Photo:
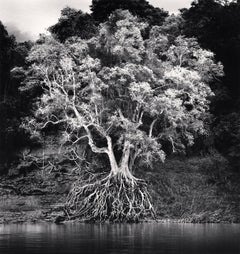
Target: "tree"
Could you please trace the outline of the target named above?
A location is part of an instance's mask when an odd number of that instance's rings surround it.
[[[162,9],[158,8],[156,8],[151,5],[145,0],[117,0],[113,1],[103,0],[93,0],[92,2],[91,9],[93,18],[98,22],[105,22],[108,18],[111,13],[118,9],[129,10],[132,14],[141,18],[148,22],[150,26],[155,25],[161,25],[164,20],[168,15],[168,13]]]
[[[178,36],[183,35],[184,24],[184,20],[181,15],[177,15],[173,14],[166,18],[161,26],[161,33],[166,35],[171,41],[171,39],[173,40]]]
[[[154,216],[153,206],[144,180],[137,178],[132,171],[143,163],[149,167],[157,160],[165,161],[165,154],[161,145],[161,140],[167,140],[171,143],[173,152],[179,150],[193,143],[194,135],[205,132],[204,123],[209,106],[209,97],[212,93],[206,82],[215,75],[222,75],[222,68],[220,64],[215,64],[213,60],[213,54],[200,48],[195,39],[187,39],[180,36],[175,39],[174,44],[168,42],[168,38],[160,33],[161,27],[153,27],[148,40],[144,40],[141,34],[141,30],[146,28],[146,24],[140,22],[127,11],[118,10],[110,16],[109,21],[99,26],[99,35],[89,40],[83,40],[79,38],[72,38],[63,44],[47,37],[43,43],[34,46],[28,58],[32,62],[31,71],[35,81],[35,85],[43,87],[44,92],[37,102],[34,117],[26,119],[23,125],[34,136],[38,136],[50,126],[61,135],[61,145],[68,148],[66,154],[70,160],[75,161],[78,165],[83,159],[80,147],[87,145],[95,155],[99,154],[106,159],[106,169],[100,173],[92,172],[87,180],[82,178],[74,184],[67,201],[67,212],[70,217],[77,217],[92,220],[128,221],[137,221],[148,216]],[[106,58],[110,61],[108,65]]]
[[[94,19],[92,18],[90,14],[84,13],[80,10],[78,11],[74,9],[67,7],[61,11],[61,16],[56,24],[50,27],[49,30],[56,38],[62,42],[63,42],[68,38],[73,36],[77,36],[83,39],[88,39],[95,35],[97,30]]]

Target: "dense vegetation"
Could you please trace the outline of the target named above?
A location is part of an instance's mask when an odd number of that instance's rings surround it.
[[[170,15],[163,10],[152,6],[145,0],[131,1],[119,0],[115,1],[93,0],[90,14],[67,7],[63,9],[58,23],[49,28],[52,36],[43,35],[34,43],[17,43],[13,37],[9,36],[4,26],[0,23],[0,54],[1,124],[1,172],[12,172],[14,168],[28,177],[28,171],[39,167],[43,170],[50,165],[55,169],[66,168],[68,172],[77,172],[76,181],[68,193],[64,210],[68,218],[82,218],[91,220],[136,221],[149,216],[184,218],[188,221],[193,221],[193,212],[197,219],[201,209],[215,220],[216,210],[209,212],[211,205],[218,208],[218,220],[230,213],[237,213],[239,207],[233,205],[227,210],[226,198],[217,206],[215,199],[220,192],[229,197],[233,193],[232,204],[237,204],[239,188],[231,175],[235,174],[235,181],[239,174],[240,155],[239,151],[240,139],[239,106],[240,30],[240,3],[211,0],[194,1],[189,9],[182,9],[180,15]],[[188,181],[187,173],[195,180],[214,187],[205,189],[216,194],[207,206],[195,201],[195,188],[208,199],[203,187],[188,183],[193,193],[183,191],[185,199],[181,199],[182,184],[186,185],[185,180],[176,182],[179,187],[172,184],[172,178],[181,176]],[[35,151],[45,151],[47,141],[56,154],[49,160]],[[172,160],[178,169],[171,166],[168,174],[162,164],[169,155],[167,166]],[[192,168],[192,158],[200,164]],[[182,167],[182,159],[186,164],[186,172]],[[192,208],[183,208],[184,203]],[[177,210],[183,212],[177,216]],[[208,178],[215,182],[208,183]]]
[[[5,165],[6,168],[16,159],[16,155],[25,143],[25,134],[19,128],[21,122],[21,118],[25,113],[29,113],[26,101],[23,104],[24,97],[20,93],[18,89],[21,82],[25,77],[19,72],[17,67],[22,67],[26,66],[25,59],[32,44],[31,42],[17,43],[13,36],[9,36],[3,24],[0,21],[0,119],[1,117],[0,126],[0,163]]]
[[[210,0],[200,0],[192,3],[191,9],[186,9],[181,12],[183,20],[186,21],[182,32],[187,36],[193,36],[198,39],[201,46],[214,52],[217,60],[221,61],[224,67],[225,77],[221,81],[222,85],[222,89],[216,93],[217,95],[213,105],[213,112],[216,118],[213,126],[215,134],[215,144],[219,151],[229,158],[234,168],[239,171],[239,141],[240,143],[239,135],[240,131],[238,122],[239,116],[240,82],[240,74],[239,72],[240,66],[240,6],[239,1],[226,1],[226,2]]]

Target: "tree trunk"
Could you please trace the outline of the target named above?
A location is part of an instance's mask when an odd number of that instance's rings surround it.
[[[121,174],[123,174],[127,180],[131,180],[131,182],[134,178],[131,172],[130,173],[129,164],[130,155],[131,145],[129,141],[125,141],[124,144],[123,152],[119,170],[120,170]]]
[[[117,162],[114,154],[112,145],[112,141],[110,137],[107,137],[108,145],[108,155],[111,168],[111,174],[114,176],[118,174],[121,174],[127,180],[131,180],[131,182],[134,178],[132,174],[129,169],[129,165],[130,153],[131,145],[129,141],[125,141],[124,144],[122,157],[119,164],[119,166]]]
[[[119,168],[117,163],[116,160],[113,150],[111,137],[108,136],[107,138],[108,148],[108,153],[107,153],[108,155],[111,168],[111,174],[115,175],[119,172]]]

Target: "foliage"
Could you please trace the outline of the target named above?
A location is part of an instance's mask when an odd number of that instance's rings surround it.
[[[95,20],[99,22],[104,22],[107,20],[111,13],[118,9],[129,10],[133,15],[143,19],[144,21],[148,22],[150,26],[155,25],[161,25],[164,20],[168,15],[168,13],[162,9],[158,8],[156,8],[151,5],[145,0],[117,0],[113,1],[103,0],[93,0],[92,3],[91,7],[92,15]]]
[[[111,13],[118,9],[129,10],[132,14],[137,16],[142,19],[143,22],[147,22],[150,26],[157,25],[161,25],[166,17],[168,16],[168,13],[162,9],[156,8],[151,5],[145,0],[119,0],[115,1],[97,0],[98,1],[93,0],[91,6],[92,14],[83,13],[81,10],[77,10],[69,7],[65,7],[61,12],[61,16],[56,24],[50,27],[49,30],[55,38],[61,42],[65,42],[69,38],[73,36],[77,36],[83,39],[87,39],[91,38],[95,36],[97,32],[97,26],[102,22],[107,21]]]
[[[0,21],[0,120],[0,163],[6,164],[3,168],[8,168],[10,163],[15,159],[17,150],[23,145],[24,141],[24,136],[23,131],[19,130],[20,120],[21,116],[23,116],[23,112],[28,112],[27,103],[23,103],[22,98],[18,90],[20,84],[24,77],[19,73],[21,75],[16,75],[10,70],[15,66],[25,66],[25,58],[27,55],[31,46],[30,42],[21,43],[17,43],[14,37],[9,35],[4,27]]]
[[[14,51],[15,41],[14,37],[9,36],[6,29],[5,28],[1,22],[0,23],[0,98],[2,101],[5,97],[6,98],[9,87],[7,86],[9,85],[10,73],[11,64],[13,49]]]
[[[240,29],[240,7],[239,3],[231,2],[223,4],[222,1],[208,0],[203,0],[199,1],[194,1],[190,9],[182,9],[182,16],[185,21],[184,32],[187,36],[196,37],[202,47],[209,49],[216,54],[216,58],[222,62],[224,66],[224,70],[226,75],[225,84],[229,90],[233,98],[239,98],[239,89],[240,85],[239,72],[240,38],[239,39]]]
[[[77,36],[83,39],[87,39],[90,38],[95,35],[97,29],[95,23],[94,19],[92,18],[90,14],[84,13],[80,10],[78,11],[74,9],[67,7],[65,7],[61,12],[61,16],[56,24],[50,27],[49,30],[56,38],[62,42],[63,42],[68,38],[73,36]]]
[[[173,40],[178,36],[183,35],[184,24],[184,20],[181,15],[179,15],[171,14],[170,16],[166,17],[166,18],[162,24],[161,27],[161,33],[167,36],[169,40]]]
[[[227,114],[223,115],[217,119],[214,127],[214,131],[216,136],[216,144],[220,152],[226,156],[230,161],[231,162],[234,169],[239,171],[239,161],[240,155],[239,151],[240,145],[240,123],[239,112],[234,112]]]
[[[182,16],[185,21],[184,24],[184,33],[188,36],[195,36],[202,47],[212,50],[215,54],[217,59],[223,63],[226,76],[222,81],[222,88],[219,84],[212,86],[216,94],[216,98],[213,102],[212,112],[215,114],[215,119],[213,127],[215,135],[215,143],[218,149],[237,167],[239,159],[238,150],[239,142],[238,133],[240,128],[237,118],[239,114],[240,76],[239,77],[240,61],[240,36],[240,5],[235,1],[226,1],[202,0],[193,2],[191,8],[182,10]]]

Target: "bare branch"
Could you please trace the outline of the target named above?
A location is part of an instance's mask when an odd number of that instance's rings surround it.
[[[64,119],[56,121],[49,120],[40,128],[42,129],[46,128],[47,125],[50,124],[56,125],[62,123],[67,122],[67,119]]]

